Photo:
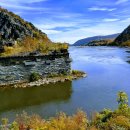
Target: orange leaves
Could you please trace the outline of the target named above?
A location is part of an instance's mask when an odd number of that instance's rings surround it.
[[[109,122],[110,127],[111,126],[114,125],[126,128],[126,129],[130,129],[130,119],[124,116],[118,116],[114,118],[112,118]]]
[[[29,52],[36,51],[37,50],[39,46],[38,45],[38,40],[34,38],[28,37],[27,37],[22,41],[21,46],[23,46],[23,51]]]
[[[88,121],[85,113],[81,111],[78,111],[75,115],[71,116],[67,116],[65,113],[61,113],[55,117],[53,118],[48,119],[50,120],[45,120],[40,117],[41,116],[35,115],[29,116],[25,113],[21,114],[23,115],[18,116],[16,120],[19,126],[22,127],[26,128],[26,129],[28,128],[36,130],[86,130],[87,128]]]

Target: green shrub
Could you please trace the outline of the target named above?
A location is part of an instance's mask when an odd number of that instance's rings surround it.
[[[65,70],[60,73],[63,75],[67,75],[67,72]]]
[[[11,124],[10,129],[11,130],[19,130],[19,126],[17,122],[15,121]]]
[[[72,70],[71,74],[74,75],[81,75],[86,74],[84,72],[76,70]]]
[[[8,119],[6,118],[2,118],[1,123],[2,121],[2,125],[7,125],[8,123]]]
[[[39,73],[33,72],[30,76],[29,81],[31,82],[36,81],[40,79],[41,79],[41,75]]]

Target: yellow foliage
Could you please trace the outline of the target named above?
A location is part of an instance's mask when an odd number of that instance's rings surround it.
[[[95,127],[91,127],[91,128],[88,129],[90,130],[99,130]]]
[[[22,41],[21,46],[22,48],[23,46],[23,52],[26,51],[24,52],[29,52],[36,51],[37,50],[39,46],[38,45],[38,40],[37,40],[34,38],[27,37]]]
[[[45,120],[40,117],[37,115],[28,116],[24,113],[18,117],[17,118],[16,122],[20,125],[18,126],[24,126],[25,130],[27,128],[38,130],[86,130],[88,126],[87,127],[88,121],[85,113],[81,111],[78,111],[75,115],[71,116],[67,116],[65,113],[61,113],[59,114],[55,117],[53,118],[48,119],[50,120]]]
[[[4,53],[1,54],[1,56],[8,56],[17,55],[21,52],[22,52],[23,49],[18,45],[16,45],[13,47],[4,46]]]
[[[127,41],[123,43],[123,46],[130,46],[130,41]]]
[[[129,129],[130,129],[130,119],[124,116],[118,116],[114,118],[112,118],[109,122],[110,127],[113,123],[114,124],[118,126],[123,127]]]
[[[63,49],[68,49],[68,44],[62,43],[64,44],[60,43],[56,43],[46,42],[45,41],[44,37],[43,39],[39,39],[28,37],[27,36],[24,40],[19,43],[15,45],[12,47],[5,46],[4,49],[4,53],[1,54],[1,56],[10,56],[23,55],[25,53],[35,52],[36,51],[40,51],[40,53],[44,54],[48,54],[50,52],[55,51],[59,51]]]

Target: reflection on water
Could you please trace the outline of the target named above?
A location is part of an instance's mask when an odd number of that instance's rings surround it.
[[[129,63],[130,65],[130,49],[129,47],[126,51],[127,55],[127,63]]]
[[[8,89],[0,89],[0,111],[1,113],[9,110],[13,110],[14,111],[16,109],[23,108],[23,109],[28,106],[42,105],[47,103],[56,102],[66,101],[66,102],[70,99],[72,92],[72,83],[70,82],[66,82],[64,83],[60,83],[52,84],[44,86],[38,87],[28,88]]]
[[[85,71],[88,75],[88,77],[81,79],[77,81],[73,81],[74,92],[72,95],[74,101],[73,102],[77,99],[77,104],[74,106],[79,107],[81,107],[88,113],[95,111],[100,111],[105,108],[109,108],[114,109],[117,107],[116,99],[116,95],[118,91],[125,91],[128,95],[130,98],[130,77],[129,79],[130,73],[130,64],[126,61],[130,61],[129,56],[130,58],[130,53],[126,52],[130,50],[130,48],[107,47],[89,47],[81,48],[71,47],[70,50],[71,56],[73,60],[72,64],[72,68],[81,70]],[[80,86],[79,90],[78,86]]]
[[[128,61],[126,62],[130,64],[130,61]]]
[[[125,52],[130,53],[129,49],[128,51]]]

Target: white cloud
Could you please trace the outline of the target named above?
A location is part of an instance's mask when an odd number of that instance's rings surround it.
[[[14,4],[0,3],[0,6],[7,8],[19,9],[26,10],[40,11],[47,11],[49,9],[47,8],[41,8],[37,7],[39,8],[35,7],[25,6]]]
[[[49,1],[47,0],[18,0],[22,3],[33,3],[40,2]],[[14,1],[18,1],[16,0],[11,0]]]
[[[54,20],[50,18],[40,18],[40,19],[38,18],[34,21],[33,22],[35,26],[39,28],[45,30],[49,30],[47,29],[51,30],[54,30],[58,28],[59,29],[68,29],[66,30],[71,29],[78,28],[85,25],[87,26],[88,23],[92,23],[92,20],[89,19],[88,21],[88,19],[80,18],[75,16],[77,14],[71,14],[70,12],[71,19],[69,21],[65,19],[67,18],[61,20],[57,19],[59,20],[56,19]],[[59,16],[63,14],[61,13],[59,14],[60,13],[55,13],[56,17],[57,15]],[[64,12],[63,15],[65,15]],[[74,19],[73,17],[74,16]]]
[[[119,20],[120,19],[115,19],[107,18],[102,20],[105,22],[114,22]]]
[[[43,32],[49,35],[52,34],[58,34],[63,32],[61,31],[53,30],[49,29],[41,29]]]
[[[92,21],[85,21],[81,19],[78,21],[74,21],[74,19],[71,21],[65,22],[67,21],[59,21],[61,22],[56,21],[52,21],[52,19],[48,20],[42,20],[40,21],[36,24],[35,25],[44,32],[47,33],[52,40],[53,41],[58,42],[66,42],[71,43],[71,44],[80,39],[93,36],[102,35],[107,35],[111,34],[118,33],[122,32],[129,24],[130,22],[130,18],[128,18],[124,20],[120,20],[115,18],[116,19],[109,18],[105,18],[107,19],[103,19],[99,22],[95,20],[94,24],[93,25]],[[56,29],[59,28],[69,28],[71,29],[63,31],[65,30],[64,29],[60,30]],[[79,28],[73,28],[73,27],[77,27]],[[119,22],[116,22],[117,21]],[[90,23],[92,24],[89,24]]]
[[[8,0],[10,1],[6,0],[1,0],[2,3],[6,2],[7,3],[11,3],[20,4],[33,3],[40,2],[49,1],[47,0]]]
[[[122,19],[121,23],[130,23],[130,18],[127,18],[123,20]]]
[[[68,22],[63,22],[57,23],[59,22],[55,22],[49,21],[51,22],[46,23],[48,22],[44,22],[43,24],[35,24],[35,26],[39,28],[47,30],[45,29],[53,29],[58,27],[58,28],[62,27],[63,28],[72,27],[77,25],[77,23],[71,22],[66,23]]]
[[[4,7],[5,8],[19,9],[20,11],[20,9],[23,10],[31,10],[38,11],[42,11],[49,10],[46,8],[36,7],[28,6],[30,5],[26,6],[22,4],[29,4],[37,2],[46,1],[48,0],[9,0],[11,1],[5,0],[1,0],[0,2],[0,6]]]
[[[63,42],[67,42],[71,44],[75,42],[80,39],[82,39],[88,37],[100,35],[106,35],[118,33],[122,32],[129,24],[130,23],[130,19],[126,19],[126,20],[119,21],[117,22],[113,22],[111,25],[111,22],[104,22],[94,25],[88,26],[90,27],[85,27],[85,26],[78,29],[70,30],[68,31],[55,34],[49,34],[49,37],[54,41],[59,42],[57,41]]]
[[[117,0],[116,4],[119,4],[124,3],[129,1],[127,0]]]
[[[100,7],[90,7],[92,8],[88,8],[88,10],[93,11],[112,11],[116,10],[116,8],[112,8]]]
[[[53,17],[61,19],[67,19],[72,18],[70,19],[74,18],[78,18],[83,16],[83,14],[79,13],[69,13],[71,12],[68,13],[64,12],[60,10],[61,11],[55,12],[53,13],[55,13]]]
[[[121,29],[116,26],[114,28],[114,25],[102,24],[98,24],[100,25],[97,25],[89,27],[83,27],[79,29],[72,30],[65,32],[61,32],[63,33],[57,34],[49,35],[51,39],[55,41],[66,42],[73,43],[78,40],[84,38],[92,36],[103,35],[105,35],[117,33],[121,31]]]

